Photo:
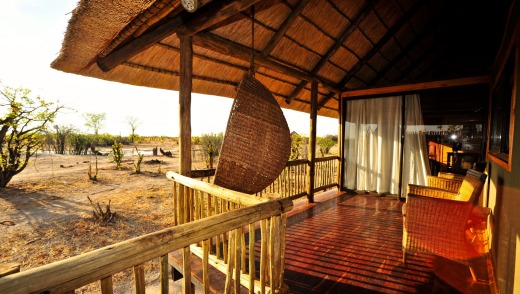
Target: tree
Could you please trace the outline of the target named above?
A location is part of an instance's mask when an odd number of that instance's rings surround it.
[[[208,155],[208,162],[209,168],[213,168],[213,165],[214,157],[219,155],[219,154],[223,139],[223,134],[222,132],[218,134],[210,133],[212,134],[203,134],[200,138],[200,143],[206,155]]]
[[[140,123],[137,118],[132,116],[128,116],[126,119],[126,120],[129,125],[131,129],[131,134],[130,139],[133,144],[135,136],[135,131],[140,124]]]
[[[65,154],[65,147],[66,145],[71,139],[72,134],[76,131],[74,127],[70,125],[58,126],[60,125],[54,125],[53,127],[54,131],[53,132],[54,142],[53,146],[55,153],[60,154]]]
[[[99,130],[104,127],[104,121],[106,117],[105,113],[85,113],[83,116],[86,121],[84,125],[93,130],[95,135],[98,135]]]
[[[324,155],[329,153],[331,147],[332,147],[336,144],[334,141],[332,136],[330,135],[329,135],[325,137],[319,137],[317,140],[317,141],[322,158]]]
[[[53,122],[58,112],[63,106],[56,104],[47,102],[38,96],[34,99],[29,97],[30,89],[5,87],[0,92],[0,109],[3,109],[0,113],[0,188],[5,188],[12,178],[23,170],[27,165],[30,157],[34,154],[42,147],[45,142],[44,132],[47,124]]]
[[[300,151],[305,150],[306,150],[305,146],[303,150],[301,146],[306,144],[306,138],[302,136],[295,132],[291,132],[291,153],[289,159],[290,160],[297,160],[301,155],[305,155]]]

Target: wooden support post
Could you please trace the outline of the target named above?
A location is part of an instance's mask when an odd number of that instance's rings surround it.
[[[180,56],[180,74],[179,97],[179,117],[180,121],[179,125],[180,129],[179,134],[179,152],[180,162],[179,173],[189,177],[191,170],[191,101],[192,81],[192,59],[193,57],[192,36],[180,35],[180,45],[181,49]]]
[[[310,123],[310,130],[308,152],[307,178],[307,195],[309,203],[314,203],[314,190],[315,168],[316,140],[317,101],[318,91],[318,86],[317,82],[312,82],[311,89],[311,100]]]

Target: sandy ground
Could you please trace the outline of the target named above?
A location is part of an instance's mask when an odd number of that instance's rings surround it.
[[[0,190],[0,259],[0,263],[17,262],[21,263],[22,271],[46,264],[167,227],[172,224],[172,197],[171,182],[165,178],[165,172],[178,169],[178,154],[175,150],[176,146],[161,146],[166,150],[172,150],[175,157],[153,156],[148,151],[141,166],[142,174],[133,174],[133,166],[136,156],[131,154],[124,155],[122,170],[115,170],[115,163],[109,161],[108,156],[98,156],[98,181],[91,181],[88,177],[89,164],[94,169],[96,157],[89,155],[82,156],[72,155],[40,154],[32,159],[28,167],[13,179],[5,190]],[[110,202],[110,208],[117,216],[113,222],[102,224],[93,217],[92,208],[87,196],[104,207]],[[128,277],[132,273],[128,271],[115,275],[114,280],[116,292],[128,294]],[[150,262],[145,265],[147,280],[152,285],[158,283],[158,262]],[[79,291],[87,293],[97,289],[97,285],[91,285]],[[194,162],[194,168],[205,168],[204,162]],[[151,159],[160,160],[160,164],[150,164]],[[140,146],[141,151],[150,146]]]

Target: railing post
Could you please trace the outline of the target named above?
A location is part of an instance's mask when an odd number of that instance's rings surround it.
[[[311,85],[311,104],[310,123],[310,127],[308,160],[307,173],[308,171],[307,180],[307,196],[310,203],[314,203],[314,182],[315,174],[316,140],[316,134],[317,112],[317,106],[318,86],[317,82],[313,81]]]
[[[169,270],[168,257],[169,256],[165,255],[160,258],[160,269],[161,289],[161,294],[168,294],[169,292]]]
[[[135,293],[140,294],[144,294],[145,292],[145,283],[144,268],[142,264],[133,267],[134,275],[134,283]]]
[[[104,294],[112,294],[113,292],[113,283],[112,276],[109,276],[100,280],[101,288],[101,293]]]

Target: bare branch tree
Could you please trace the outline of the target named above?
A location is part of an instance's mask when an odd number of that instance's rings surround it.
[[[126,119],[126,121],[129,125],[131,129],[131,134],[130,139],[133,144],[135,136],[135,131],[140,124],[139,120],[135,117],[131,116],[128,116]]]

